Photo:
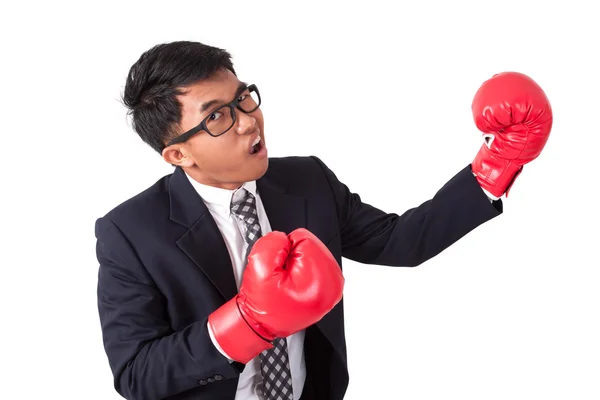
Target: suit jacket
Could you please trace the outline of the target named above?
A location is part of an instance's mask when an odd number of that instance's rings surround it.
[[[182,170],[177,167],[173,174],[167,175],[146,190],[118,206],[96,222],[97,256],[99,261],[98,304],[104,346],[114,378],[114,388],[126,399],[234,399],[238,377],[245,366],[237,362],[231,363],[215,349],[207,331],[207,317],[237,293],[231,261],[223,239],[210,213]],[[432,198],[402,214],[386,213],[362,201],[359,195],[351,192],[320,159],[313,157],[270,158],[267,173],[256,182],[273,230],[288,232],[300,227],[306,227],[325,243],[342,268],[342,257],[362,263],[395,266],[414,267],[435,256],[476,227],[502,213],[502,201],[490,202],[467,166],[450,179]],[[343,399],[349,380],[347,362],[342,301],[318,323],[307,328],[305,339],[305,354],[307,377],[302,399]]]

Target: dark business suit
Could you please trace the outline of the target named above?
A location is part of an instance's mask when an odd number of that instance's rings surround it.
[[[208,315],[237,293],[232,266],[226,246],[213,218],[181,169],[177,168],[173,174],[164,177],[143,192],[112,210],[96,223],[97,253],[99,264],[98,303],[105,347],[114,377],[115,389],[128,399],[234,399],[238,376],[244,365],[237,363],[230,364],[216,349],[209,337],[206,325]],[[318,236],[328,247],[340,264],[343,257],[365,263],[395,266],[416,266],[436,255],[479,225],[502,213],[502,202],[490,203],[467,166],[460,171],[429,200],[401,215],[385,213],[362,202],[359,196],[350,192],[317,157],[290,157],[270,160],[268,171],[256,184],[273,230],[288,232],[303,226]],[[307,377],[303,399],[343,399],[348,383],[343,308],[343,300],[319,322],[307,329],[305,339]]]

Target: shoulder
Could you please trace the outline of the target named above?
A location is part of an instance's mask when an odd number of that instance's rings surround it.
[[[269,158],[269,167],[265,175],[268,179],[282,180],[282,183],[289,182],[290,180],[299,182],[310,181],[315,179],[324,178],[328,169],[324,162],[316,156],[313,155],[309,156],[293,156],[273,158]]]
[[[137,194],[123,201],[105,213],[99,220],[110,221],[118,225],[132,223],[139,224],[144,221],[155,220],[162,215],[168,219],[169,215],[169,186],[171,178],[174,174],[169,174],[162,177],[150,186]]]
[[[319,157],[313,155],[309,156],[294,156],[269,159],[269,168],[264,176],[264,180],[279,187],[284,188],[287,193],[294,195],[316,199],[318,201],[330,201],[333,193],[339,189],[339,183],[333,173]]]

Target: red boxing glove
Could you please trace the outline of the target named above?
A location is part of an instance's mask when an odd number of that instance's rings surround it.
[[[484,143],[470,166],[482,188],[496,198],[508,193],[518,175],[522,172],[523,166],[538,157],[547,142],[552,126],[553,119],[551,106],[544,92],[537,83],[527,76],[516,72],[504,72],[495,75],[484,83],[477,92],[472,103],[473,118],[478,129],[483,132]]]
[[[338,263],[324,244],[315,236],[303,227],[294,231],[287,236],[281,232],[271,232],[259,239],[254,245],[249,255],[239,294],[222,306],[209,316],[208,321],[215,338],[224,352],[236,361],[246,363],[262,351],[272,347],[271,341],[278,337],[283,338],[299,331],[319,321],[341,300],[345,281]]]

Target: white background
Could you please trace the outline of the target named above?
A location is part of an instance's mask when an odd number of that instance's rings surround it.
[[[483,81],[500,71],[513,70],[531,75],[545,90],[554,108],[555,126],[542,156],[526,167],[505,202],[505,214],[477,229],[438,256],[416,269],[363,265],[345,261],[346,322],[350,380],[346,399],[600,399],[600,360],[598,225],[598,124],[599,106],[598,15],[582,1],[427,2],[407,1],[399,5],[373,0],[361,2],[237,2],[233,1],[153,2],[21,2],[1,6],[1,59],[2,197],[0,303],[1,310],[0,357],[3,369],[0,398],[118,399],[102,345],[96,305],[95,219],[172,171],[130,128],[119,99],[129,67],[150,46],[172,40],[198,40],[230,50],[240,79],[258,84],[264,99],[265,130],[270,156],[317,154],[363,200],[389,212],[400,213],[428,199],[451,177],[472,160],[481,143],[469,109],[473,95]]]

